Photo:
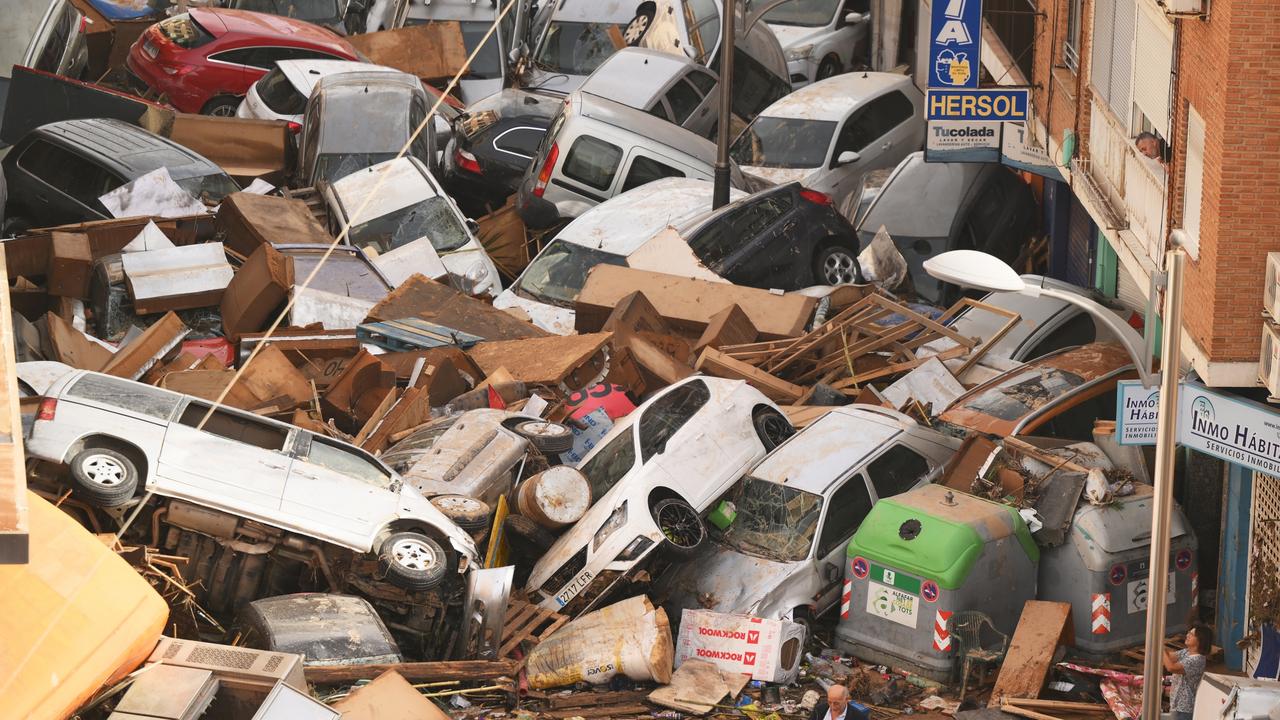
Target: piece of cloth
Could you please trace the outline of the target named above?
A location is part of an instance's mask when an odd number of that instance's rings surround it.
[[[1195,696],[1206,666],[1206,657],[1198,654],[1192,655],[1185,648],[1176,652],[1176,660],[1183,665],[1183,673],[1173,675],[1172,686],[1172,697],[1170,707],[1172,712],[1189,714],[1194,710]]]
[[[1059,663],[1059,666],[1084,673],[1099,676],[1103,678],[1099,683],[1099,687],[1107,704],[1111,709],[1118,720],[1134,720],[1142,716],[1143,676],[1067,663]]]
[[[1253,678],[1276,679],[1280,674],[1280,633],[1274,625],[1265,624],[1260,627],[1261,635],[1261,645],[1259,657],[1253,674]]]

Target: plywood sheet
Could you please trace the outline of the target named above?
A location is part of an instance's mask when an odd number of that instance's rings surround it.
[[[1058,644],[1073,642],[1070,617],[1070,603],[1031,600],[1026,602],[990,696],[989,707],[999,707],[1004,698],[1038,698],[1047,677]]]

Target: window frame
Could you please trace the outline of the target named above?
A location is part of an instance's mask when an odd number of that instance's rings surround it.
[[[1063,64],[1074,74],[1079,73],[1080,56],[1081,28],[1083,17],[1083,0],[1067,0],[1067,18],[1066,33],[1062,42],[1061,54]]]
[[[567,151],[559,172],[565,178],[581,184],[589,188],[602,192],[608,192],[616,182],[625,156],[625,151],[619,146],[592,135],[583,134],[575,138]],[[609,172],[607,182],[601,185],[572,173],[571,164],[580,146],[584,147],[589,144],[604,147],[616,152],[616,158],[613,163],[613,167]]]
[[[332,439],[317,436],[311,433],[299,433],[291,453],[297,461],[313,465],[382,490],[394,492],[398,489],[399,480],[395,472],[377,458],[358,447],[347,445],[340,445]],[[386,479],[386,485],[379,485],[368,482],[361,478],[351,476],[335,468],[312,460],[310,451],[317,445],[323,446],[352,455],[381,471]]]
[[[864,471],[860,470],[851,474],[840,486],[824,497],[824,508],[819,527],[815,535],[812,551],[815,558],[823,558],[835,551],[840,545],[837,537],[835,543],[828,548],[825,543],[834,540],[828,537],[828,529],[833,526],[829,522],[834,512],[846,512],[849,508],[848,502],[838,502],[838,494],[851,487],[860,488],[867,500],[866,511],[854,526],[854,533],[857,527],[867,517],[877,500],[868,477]]]
[[[906,443],[904,437],[899,437],[874,458],[868,461],[863,471],[875,493],[875,500],[891,497],[907,492],[919,482],[921,478],[927,477],[934,467],[929,458]],[[920,460],[923,464],[924,471],[912,480],[910,484],[893,492],[883,492],[877,481],[876,476],[872,471],[874,466],[878,463],[889,460],[889,456],[896,451],[901,451]],[[883,490],[894,490],[895,488],[887,487]]]

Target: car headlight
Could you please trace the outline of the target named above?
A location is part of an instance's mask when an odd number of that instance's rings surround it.
[[[637,559],[654,544],[654,541],[645,536],[637,536],[615,559],[622,561],[632,561]]]
[[[626,523],[627,519],[627,501],[624,501],[606,520],[594,536],[592,547],[592,553],[596,552],[599,548],[609,537]]]
[[[807,59],[813,54],[814,48],[814,44],[808,44],[789,49],[786,54],[788,60],[796,60]]]
[[[476,260],[460,278],[461,290],[469,295],[480,295],[489,289],[492,283],[491,273],[487,265],[481,260]]]

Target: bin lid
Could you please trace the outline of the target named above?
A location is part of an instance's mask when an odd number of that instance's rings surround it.
[[[1019,546],[1035,564],[1039,559],[1039,552],[1022,518],[1013,508],[937,485],[926,485],[901,495],[878,501],[861,525],[847,547],[848,557],[862,556],[893,567],[898,570],[933,580],[944,589],[956,589],[962,584],[986,545],[1011,536],[1016,538]]]
[[[1075,530],[1094,543],[1106,553],[1118,553],[1149,546],[1151,537],[1151,528],[1154,498],[1154,491],[1151,486],[1135,482],[1135,491],[1133,495],[1118,498],[1106,505],[1094,505],[1082,501],[1074,520]],[[1180,508],[1175,506],[1171,515],[1171,538],[1177,538],[1188,533],[1186,520]]]

